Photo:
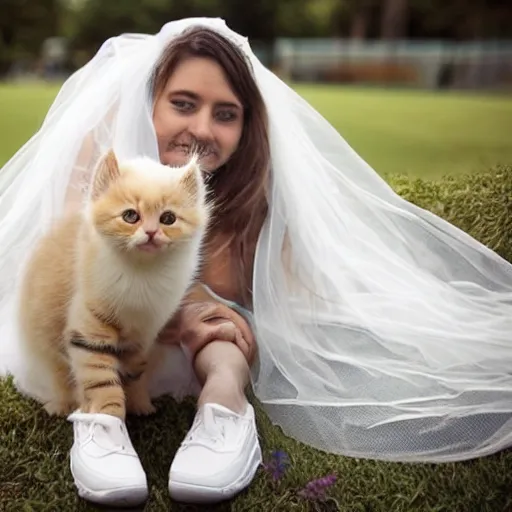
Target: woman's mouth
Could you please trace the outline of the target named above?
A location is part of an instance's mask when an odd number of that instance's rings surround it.
[[[195,152],[201,158],[206,158],[216,153],[213,148],[209,145],[197,143],[171,143],[168,149],[189,155]]]
[[[193,152],[193,146],[186,144],[171,144],[167,150],[167,158],[164,157],[164,163],[171,166],[184,165],[190,158]],[[216,160],[217,154],[213,149],[209,148],[198,152],[199,162],[204,166],[205,170],[208,170]]]
[[[190,153],[190,147],[189,145],[181,144],[177,144],[175,145],[171,145],[170,149],[173,150],[182,152],[188,154]]]

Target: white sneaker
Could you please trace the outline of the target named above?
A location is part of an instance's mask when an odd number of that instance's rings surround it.
[[[76,412],[67,417],[73,423],[74,433],[74,442],[70,452],[70,466],[79,495],[85,499],[99,504],[112,505],[134,506],[140,504],[146,500],[148,496],[147,479],[138,456],[133,447],[124,422],[119,418],[105,414],[92,414]]]
[[[220,405],[209,403],[204,405],[198,410],[191,428],[176,454],[169,471],[169,491],[172,498],[177,501],[192,503],[214,503],[231,498],[250,484],[261,462],[262,457],[257,434],[253,407],[249,403],[245,415],[240,415]]]

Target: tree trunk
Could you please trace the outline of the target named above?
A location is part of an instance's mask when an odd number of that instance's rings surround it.
[[[383,7],[381,19],[381,38],[387,40],[391,40],[403,38],[406,36],[408,17],[408,0],[385,0]]]
[[[362,40],[366,39],[369,27],[371,11],[370,13],[371,1],[361,1],[359,5],[354,10],[351,21],[350,36],[351,39]]]

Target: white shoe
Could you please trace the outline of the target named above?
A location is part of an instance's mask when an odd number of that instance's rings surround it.
[[[124,422],[119,418],[105,414],[92,414],[76,412],[67,417],[73,423],[74,433],[74,441],[70,454],[70,466],[79,495],[85,499],[99,504],[112,505],[134,506],[140,504],[146,500],[148,496],[147,479],[138,456],[133,447]]]
[[[244,415],[238,414],[220,405],[209,403],[204,405],[198,410],[191,428],[176,454],[169,472],[169,491],[172,498],[177,501],[192,503],[214,503],[231,498],[250,484],[261,462],[262,457],[257,434],[253,407],[249,403]]]

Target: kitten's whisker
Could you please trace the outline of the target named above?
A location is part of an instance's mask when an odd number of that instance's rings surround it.
[[[195,140],[193,140],[190,145],[188,149],[188,154],[193,157],[194,155],[198,153],[199,147],[199,142]]]
[[[195,156],[199,159],[208,155],[213,152],[212,149],[208,143],[199,141],[194,139],[189,146],[187,153],[193,157]]]

